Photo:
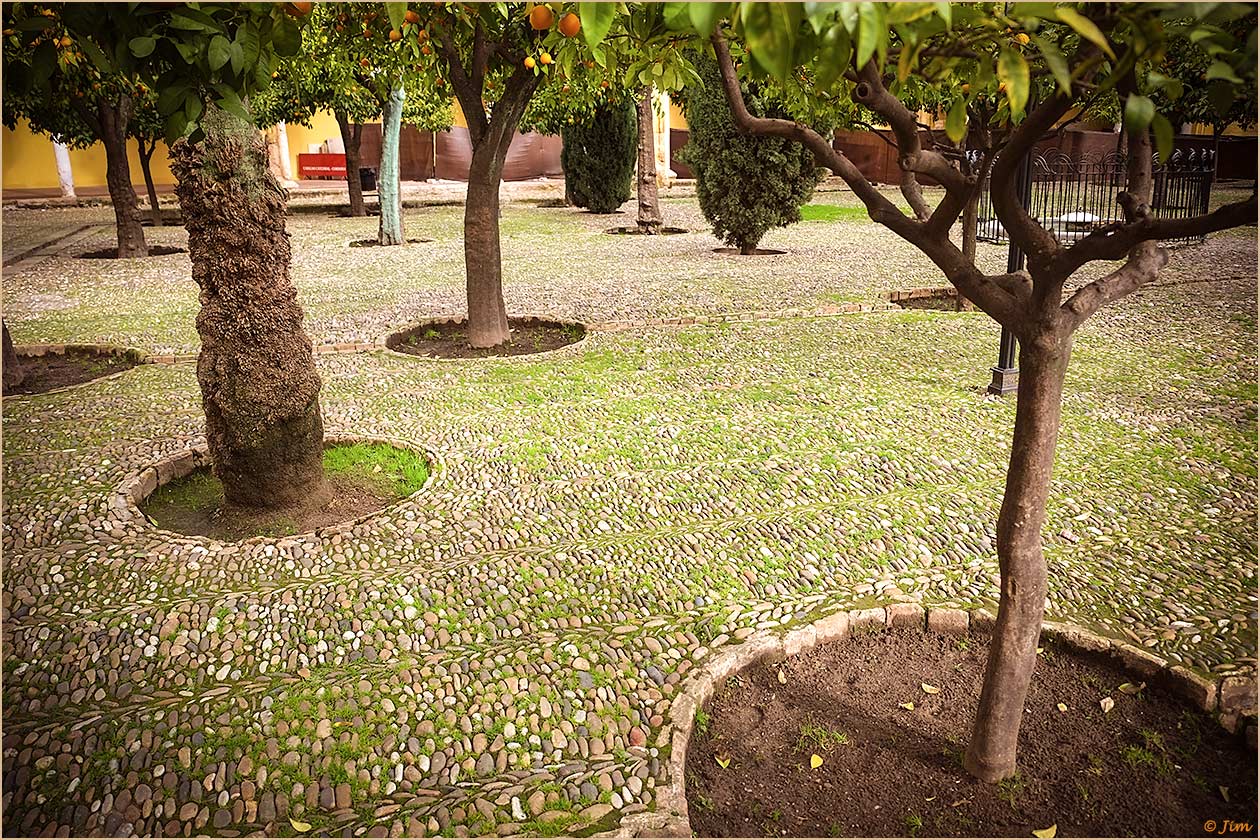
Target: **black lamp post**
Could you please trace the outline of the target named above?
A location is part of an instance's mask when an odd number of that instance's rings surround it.
[[[998,362],[992,369],[992,379],[987,389],[990,394],[1003,395],[1015,392],[1018,388],[1018,371],[1016,367],[1016,337],[1005,327],[1001,328]],[[1016,173],[1016,191],[1019,202],[1026,210],[1031,204],[1032,170],[1031,161],[1031,151],[1022,158]],[[1012,273],[1022,269],[1025,263],[1025,255],[1011,239],[1008,248],[1007,272]]]

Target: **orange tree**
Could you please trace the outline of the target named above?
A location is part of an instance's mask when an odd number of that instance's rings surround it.
[[[1256,195],[1193,218],[1161,218],[1152,211],[1152,151],[1166,156],[1172,149],[1173,129],[1148,92],[1163,79],[1152,71],[1173,46],[1203,52],[1216,68],[1212,81],[1245,89],[1257,75],[1255,27],[1239,39],[1227,26],[1255,8],[1246,4],[1079,4],[1071,3],[967,4],[911,3],[878,4],[692,3],[694,31],[709,40],[722,69],[724,85],[737,124],[744,132],[797,139],[848,183],[873,220],[919,248],[961,293],[1018,337],[1021,378],[1005,492],[996,528],[1000,579],[999,608],[965,767],[981,780],[996,781],[1015,773],[1018,734],[1047,597],[1047,570],[1041,544],[1060,420],[1062,396],[1074,333],[1095,311],[1156,279],[1169,256],[1159,242],[1256,223]],[[1015,189],[1017,166],[1040,138],[1080,107],[1113,91],[1120,99],[1127,139],[1127,182],[1116,198],[1124,216],[1070,244],[1060,241],[1020,204]],[[786,78],[797,66],[812,65],[822,86],[841,91],[891,127],[907,182],[926,175],[944,187],[941,198],[924,216],[904,214],[825,138],[798,121],[752,116],[742,102],[735,47],[751,57],[743,71]],[[913,112],[896,95],[910,78],[946,85],[963,80],[947,111],[946,132],[957,141],[968,131],[969,105],[979,97],[998,97],[985,129],[992,135],[991,151],[977,171],[965,173],[954,149],[923,140]],[[987,275],[950,240],[950,229],[990,174],[994,213],[1027,258],[1028,270]],[[1068,285],[1079,269],[1097,260],[1118,262],[1093,281]],[[1233,98],[1218,94],[1221,107]]]
[[[408,7],[426,34],[438,60],[439,84],[454,95],[467,122],[472,148],[464,224],[469,340],[473,347],[493,347],[509,340],[508,320],[503,299],[499,227],[499,190],[505,156],[526,109],[537,91],[588,72],[612,83],[635,49],[625,38],[615,37],[624,31],[627,15],[625,5],[608,3],[583,3],[566,6],[528,3],[442,4]]]
[[[139,73],[141,60],[127,47],[131,40],[144,35],[148,22],[122,5],[63,3],[50,4],[16,3],[5,5],[3,62],[4,82],[3,110],[5,124],[12,128],[20,117],[28,121],[32,129],[76,148],[101,142],[106,151],[106,180],[115,214],[119,258],[147,257],[137,197],[133,188],[126,146],[132,123],[149,92]]]

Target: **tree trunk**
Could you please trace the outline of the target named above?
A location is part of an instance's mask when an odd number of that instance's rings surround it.
[[[401,245],[405,243],[402,223],[400,189],[399,152],[402,113],[405,96],[404,85],[400,82],[392,88],[383,110],[381,157],[377,181],[380,209],[378,243],[382,245]]]
[[[470,167],[464,225],[469,337],[470,346],[480,348],[499,346],[510,339],[507,315],[503,298],[499,225],[499,186],[505,149],[501,151],[488,141],[474,149]],[[511,140],[511,132],[507,132],[507,141]]]
[[[355,123],[352,128],[346,112],[336,111],[335,115],[340,131],[345,152],[346,176],[349,197],[350,217],[366,217],[366,211],[363,197],[362,182],[360,178],[362,123]]]
[[[106,151],[106,172],[107,184],[116,219],[118,258],[135,258],[149,256],[144,237],[137,197],[132,185],[126,146],[128,125],[130,114],[130,100],[124,97],[117,106],[102,101],[98,107],[98,118],[101,130],[101,139]]]
[[[1066,330],[1047,328],[1029,342],[1021,343],[1019,357],[1020,378],[1013,441],[1003,501],[997,525],[997,544],[1001,581],[1000,602],[973,732],[964,762],[966,769],[982,781],[995,782],[1015,774],[1017,742],[1026,695],[1034,669],[1047,589],[1047,572],[1041,541],[1059,427],[1064,379],[1070,354],[1071,339]]]
[[[979,193],[975,193],[966,204],[961,217],[962,235],[962,250],[965,258],[969,263],[974,264],[975,260],[978,229],[978,215]]]
[[[150,205],[150,217],[154,226],[159,227],[163,225],[162,215],[151,171],[151,159],[156,147],[155,139],[146,151],[145,141],[139,140],[139,159]]]
[[[1,363],[3,368],[3,388],[7,390],[21,385],[25,378],[25,371],[20,359],[17,355],[6,322],[0,321],[0,330],[2,330],[3,352]]]
[[[196,145],[181,140],[172,150],[172,164],[188,236],[193,278],[200,288],[201,309],[196,322],[202,345],[197,371],[207,423],[207,439],[215,475],[221,480],[228,504],[244,508],[279,509],[323,506],[331,496],[322,469],[323,431],[319,400],[320,380],[314,366],[311,343],[302,326],[303,313],[289,277],[290,245],[285,226],[285,196],[269,170],[265,146],[250,123],[209,105],[201,122],[207,137]]]
[[[640,97],[637,103],[638,131],[639,136],[637,178],[638,210],[637,224],[642,234],[659,234],[663,222],[659,203],[653,123],[652,86],[646,86],[640,90]]]

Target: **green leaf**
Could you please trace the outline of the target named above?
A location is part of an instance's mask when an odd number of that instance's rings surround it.
[[[164,138],[168,146],[173,144],[187,133],[188,125],[188,120],[186,116],[185,111],[181,108],[170,115],[165,122],[164,130]]]
[[[1030,73],[1026,60],[1019,51],[1011,49],[1003,49],[999,57],[997,75],[1000,82],[1006,85],[1006,96],[1010,104],[1012,116],[1022,114],[1028,100],[1030,81]]]
[[[966,134],[967,126],[966,99],[958,99],[952,104],[946,118],[945,131],[950,140],[958,144]]]
[[[393,29],[401,31],[407,9],[407,2],[386,2],[385,5],[387,13]]]
[[[1106,37],[1095,23],[1073,8],[1064,6],[1056,9],[1057,18],[1072,28],[1080,35],[1099,47],[1110,57],[1114,60],[1116,57]]]
[[[179,6],[171,11],[171,25],[176,28],[194,31],[203,31],[226,32],[225,27],[211,16],[200,10],[187,6]]]
[[[1152,127],[1156,148],[1161,162],[1166,162],[1173,151],[1174,139],[1174,130],[1169,120],[1161,114],[1156,113],[1152,119]]]
[[[766,72],[782,80],[786,79],[791,67],[792,54],[798,27],[801,19],[801,7],[794,3],[742,2],[740,9],[740,16],[749,53]]]
[[[1125,103],[1123,120],[1126,131],[1132,133],[1145,132],[1150,125],[1155,114],[1155,108],[1152,100],[1148,97],[1134,94],[1127,97]]]
[[[1217,60],[1212,63],[1208,69],[1205,78],[1207,81],[1222,80],[1235,84],[1242,84],[1242,80],[1236,74],[1231,66],[1227,63],[1223,61]]]
[[[147,57],[154,51],[156,44],[156,39],[149,36],[141,36],[131,39],[128,46],[134,56],[141,58]]]
[[[156,104],[159,114],[168,116],[182,108],[185,97],[189,90],[188,85],[174,85],[162,88],[158,96]]]
[[[200,116],[203,110],[203,104],[199,96],[193,95],[188,95],[184,101],[183,110],[188,122],[195,122]]]
[[[227,64],[231,57],[231,52],[230,43],[227,38],[221,35],[215,35],[209,43],[207,56],[211,70],[217,70]]]
[[[230,58],[231,68],[234,75],[239,75],[244,67],[244,49],[239,41],[233,41],[230,46]]]
[[[666,28],[672,31],[688,30],[691,26],[690,8],[692,4],[684,2],[668,2],[663,5],[663,17]]]
[[[215,104],[220,108],[247,122],[253,123],[253,118],[245,108],[239,98],[233,97],[224,97],[218,100]]]
[[[848,30],[840,23],[836,23],[823,35],[818,52],[818,60],[815,65],[817,69],[817,81],[820,87],[825,89],[829,88],[838,81],[849,67],[852,56],[852,43]]]
[[[1065,57],[1056,44],[1049,40],[1033,34],[1030,38],[1040,51],[1047,65],[1054,77],[1061,91],[1066,94],[1070,93],[1072,81],[1071,74]]]
[[[594,47],[602,42],[612,27],[617,12],[616,3],[583,2],[579,4],[579,16],[581,20],[581,32],[589,46]]]
[[[17,23],[16,27],[19,31],[28,32],[42,32],[51,27],[51,21],[47,18],[41,15],[25,18]]]
[[[78,40],[78,44],[93,63],[102,73],[111,73],[113,68],[108,58],[90,37],[83,37]]]
[[[301,33],[296,23],[291,20],[290,16],[284,15],[274,28],[272,35],[272,42],[277,54],[283,56],[292,56],[297,54],[301,47]]]
[[[711,35],[723,12],[725,4],[705,2],[691,2],[687,4],[691,23],[700,35],[706,37]]]
[[[887,28],[883,5],[870,2],[857,3],[858,22],[856,67],[860,69],[871,59],[887,37]]]
[[[1235,102],[1235,90],[1229,83],[1221,81],[1215,81],[1207,85],[1207,97],[1218,116],[1225,119]]]
[[[936,2],[934,5],[937,12],[943,21],[947,31],[952,27],[952,4],[949,2]]]

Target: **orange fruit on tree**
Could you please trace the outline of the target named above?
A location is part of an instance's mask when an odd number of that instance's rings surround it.
[[[360,60],[360,65],[365,68],[371,67],[371,62],[366,58]]]
[[[961,87],[962,92],[965,94],[970,91],[970,83],[964,83]]]
[[[421,53],[427,56],[431,54],[432,52],[431,48],[427,44],[421,47]]]
[[[555,17],[550,7],[543,4],[538,4],[531,11],[529,17],[531,27],[536,30],[546,30],[550,29],[554,22]]]
[[[570,38],[576,36],[580,29],[580,18],[574,13],[570,12],[561,18],[559,25],[560,32],[565,36]]]
[[[1030,36],[1025,33],[1020,32],[1016,37],[1016,40],[1022,45],[1027,45],[1030,41]]]
[[[527,56],[524,60],[524,66],[528,69],[534,69],[536,65],[535,59],[531,56]]]
[[[68,36],[64,36],[60,39],[59,43],[61,47],[68,47],[73,44],[73,40]]]
[[[544,65],[549,65],[553,63],[552,57],[549,53],[544,51],[539,58],[539,62]]]
[[[400,31],[396,29],[391,29],[388,36],[390,41],[395,42],[400,40],[402,36]]]
[[[408,23],[417,24],[420,19],[419,14],[412,10],[407,10],[404,15],[404,20]]]
[[[285,11],[294,16],[305,16],[311,13],[313,2],[290,2],[286,4]]]

